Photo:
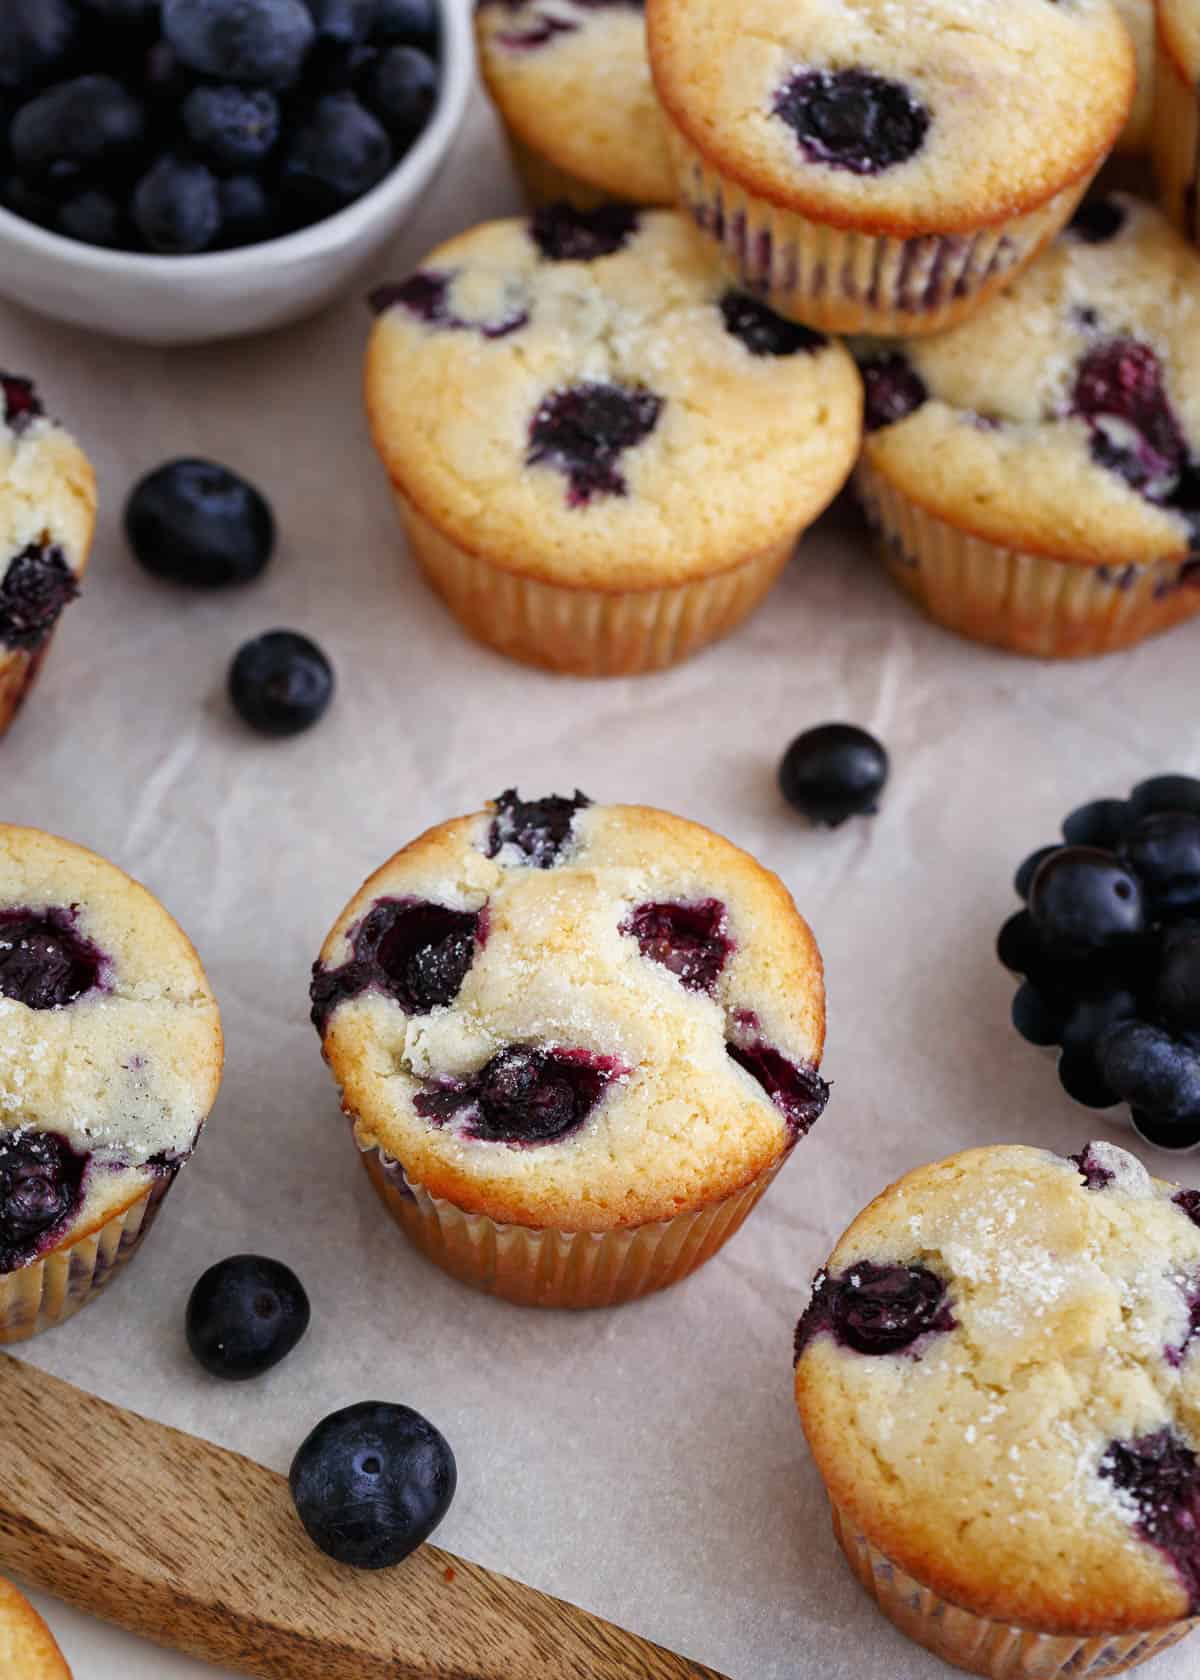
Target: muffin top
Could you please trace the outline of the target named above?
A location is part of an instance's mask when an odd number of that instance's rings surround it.
[[[990,541],[1078,563],[1123,568],[1200,552],[1200,257],[1152,207],[1122,194],[1086,201],[1070,225],[1038,259],[971,320],[933,338],[859,348],[867,386],[867,462],[925,510]]]
[[[581,794],[526,801],[509,789],[484,812],[430,829],[371,877],[339,917],[314,968],[313,1015],[362,1150],[378,1147],[430,1192],[504,1223],[596,1231],[664,1219],[730,1194],[774,1164],[821,1113],[828,1091],[817,1073],[824,1037],[824,981],[818,948],[782,883],[732,844],[693,822],[639,806],[594,806]]]
[[[45,1623],[20,1592],[8,1581],[0,1578],[0,1671],[7,1680],[71,1680],[70,1671]]]
[[[836,226],[895,236],[974,230],[1032,210],[1092,169],[1114,141],[1128,114],[1135,86],[1133,45],[1109,0],[842,0],[647,0],[650,58],[658,93],[671,119],[714,168],[761,198]]]
[[[1157,0],[1156,12],[1159,37],[1185,77],[1192,77],[1200,72],[1200,9],[1193,0]]]
[[[663,587],[728,569],[784,540],[828,503],[847,475],[858,447],[862,395],[853,362],[842,347],[807,329],[783,322],[723,278],[716,260],[678,214],[608,206],[588,213],[557,204],[532,217],[484,225],[434,250],[418,274],[375,295],[380,311],[367,358],[367,398],[375,439],[394,483],[445,536],[499,566],[550,583],[617,589]]]
[[[660,113],[653,91],[646,48],[643,7],[639,0],[480,0],[476,10],[476,31],[483,77],[505,120],[522,141],[558,167],[614,198],[645,204],[671,205],[677,196]]]
[[[0,1272],[22,1265],[135,1198],[158,1171],[169,1170],[190,1152],[216,1094],[223,1055],[218,1010],[197,957],[183,933],[150,893],[100,856],[34,829],[1,825],[0,830],[0,1263]]]
[[[1085,1635],[1153,1627],[1200,1611],[1200,1193],[1151,1179],[1134,1156],[1099,1142],[1072,1160],[1024,1146],[974,1149],[910,1173],[883,1193],[852,1223],[818,1277],[797,1333],[796,1394],[809,1445],[834,1500],[893,1562],[951,1601],[979,1615],[1046,1632]]]
[[[46,415],[34,384],[25,378],[0,371],[0,659],[7,652],[35,653],[47,640],[64,606],[78,594],[78,579],[86,564],[95,516],[95,481],[91,465],[70,436]]]

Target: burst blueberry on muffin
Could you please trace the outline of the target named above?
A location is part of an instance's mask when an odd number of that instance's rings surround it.
[[[80,581],[87,564],[95,517],[95,483],[91,465],[70,436],[47,416],[35,385],[25,378],[0,371],[0,737],[7,729],[33,684],[61,612],[78,594]]]
[[[665,113],[681,200],[737,278],[782,314],[826,330],[902,334],[935,333],[968,315],[1019,270],[1064,223],[1125,123],[1136,87],[1133,46],[1110,0],[919,0],[647,0],[651,68]]]
[[[8,1680],[71,1680],[70,1671],[56,1643],[42,1619],[19,1591],[8,1581],[0,1578],[0,1673]]]
[[[709,1258],[741,1223],[825,1105],[827,1089],[818,1072],[825,1030],[822,968],[815,942],[781,882],[735,846],[696,824],[642,807],[593,805],[582,795],[524,801],[511,789],[483,812],[430,829],[371,877],[338,918],[313,972],[313,1017],[366,1166],[391,1212],[420,1249],[463,1281],[521,1303],[580,1307],[615,1304],[676,1282]]]
[[[1200,599],[1200,260],[1156,210],[1131,198],[1118,195],[1088,201],[1048,251],[978,316],[936,339],[860,348],[867,389],[867,438],[857,483],[868,510],[882,532],[889,571],[936,619],[965,635],[1025,653],[1057,657],[1094,654],[1126,647],[1197,612]]]
[[[472,635],[515,658],[585,675],[627,674],[670,664],[731,629],[761,600],[789,559],[799,534],[831,500],[851,468],[861,431],[861,390],[853,362],[842,347],[778,317],[731,285],[679,215],[607,206],[588,212],[558,204],[524,220],[489,223],[438,248],[416,274],[375,294],[380,315],[369,346],[366,383],[370,420],[414,553],[435,587]]]
[[[1158,0],[1152,145],[1156,173],[1163,206],[1179,230],[1194,244],[1200,244],[1200,27],[1200,9],[1193,0]]]
[[[21,1340],[69,1316],[86,1303],[143,1239],[179,1168],[190,1154],[216,1094],[223,1057],[219,1013],[196,954],[181,930],[148,891],[94,853],[37,830],[0,825],[0,1342]]]
[[[483,78],[506,129],[517,167],[535,204],[564,198],[587,209],[612,199],[648,205],[670,205],[675,199],[675,184],[648,65],[642,0],[479,0],[476,10],[476,32]]]
[[[998,1680],[1090,1680],[1135,1666],[1192,1631],[1200,1614],[1200,1193],[1153,1180],[1130,1154],[1101,1142],[1071,1160],[1024,1146],[974,1149],[909,1173],[877,1198],[852,1224],[819,1274],[796,1336],[796,1397],[809,1445],[830,1497],[837,1537],[858,1579],[901,1630],[951,1663]]]

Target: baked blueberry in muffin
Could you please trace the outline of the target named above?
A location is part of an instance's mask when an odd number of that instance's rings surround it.
[[[1135,89],[1134,49],[1110,0],[889,0],[647,0],[648,48],[682,203],[738,281],[787,317],[824,330],[913,335],[935,333],[967,317],[1017,273],[1063,224],[1126,121]]]
[[[194,951],[178,927],[145,889],[93,853],[35,830],[3,826],[0,830],[0,1341],[20,1339],[78,1309],[139,1242],[178,1170],[191,1154],[220,1082],[222,1044],[218,1010]]]
[[[671,663],[731,629],[757,604],[789,558],[799,535],[839,489],[859,443],[861,388],[846,350],[812,330],[784,320],[728,280],[679,215],[608,206],[586,211],[558,202],[531,218],[486,224],[433,251],[415,274],[377,290],[366,377],[369,418],[415,558],[455,613],[476,638],[516,658],[580,674],[631,673]]]
[[[859,346],[866,393],[867,438],[858,481],[866,506],[886,539],[885,559],[894,576],[935,618],[966,635],[1028,653],[1068,657],[1120,649],[1192,615],[1200,605],[1200,260],[1152,207],[1123,194],[1089,200],[1049,249],[978,316],[935,339]]]
[[[33,380],[0,370],[0,736],[7,729],[33,683],[63,609],[76,598],[88,557],[95,517],[95,482],[90,464],[69,435],[46,415],[42,398]]]
[[[586,209],[614,199],[661,207],[675,201],[675,186],[660,115],[651,84],[641,0],[477,0],[476,33],[483,79],[506,131],[517,168],[535,205],[564,197]]]
[[[695,824],[642,807],[596,806],[582,795],[530,800],[509,789],[483,813],[442,824],[399,853],[367,882],[338,919],[313,972],[313,1015],[364,1160],[391,1209],[416,1244],[456,1275],[512,1299],[566,1305],[608,1304],[662,1286],[694,1269],[733,1231],[826,1104],[827,1089],[818,1071],[825,1021],[820,960],[813,939],[780,882],[734,846]]]
[[[899,1628],[953,1664],[1001,1680],[1019,1673],[1050,1680],[1120,1673],[1184,1636],[1200,1614],[1200,1231],[1193,1192],[1152,1179],[1133,1155],[1096,1141],[1072,1160],[1023,1146],[974,1149],[909,1173],[859,1214],[819,1274],[796,1336],[796,1394],[805,1433],[833,1505],[835,1532],[855,1573]]]

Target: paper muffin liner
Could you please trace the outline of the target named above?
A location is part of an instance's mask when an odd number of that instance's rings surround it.
[[[930,514],[897,489],[863,459],[856,471],[855,484],[868,516],[880,535],[883,561],[892,577],[941,625],[971,639],[1027,655],[1054,658],[1095,656],[1127,648],[1200,612],[1200,562],[1172,560],[1120,567],[1067,562],[991,543]]]
[[[175,1175],[164,1172],[129,1206],[86,1236],[54,1250],[15,1271],[0,1275],[0,1345],[24,1341],[67,1320],[89,1303],[119,1269],[131,1258],[151,1229]]]
[[[376,1148],[361,1155],[376,1191],[407,1236],[430,1260],[465,1284],[518,1305],[577,1309],[616,1306],[680,1282],[709,1260],[740,1227],[781,1169],[789,1150],[740,1190],[701,1209],[660,1222],[602,1232],[574,1232],[496,1223],[486,1215],[467,1213],[408,1179],[399,1163]]]
[[[720,246],[727,268],[741,284],[764,300],[777,313],[823,331],[909,337],[940,332],[973,314],[991,295],[1008,282],[1066,224],[1088,185],[1092,171],[1025,215],[971,232],[896,238],[842,229],[784,209],[752,194],[719,171],[670,123],[667,134],[683,206],[701,231]]]
[[[1186,1619],[1147,1631],[1083,1637],[1046,1634],[978,1616],[951,1604],[896,1566],[859,1531],[846,1514],[831,1500],[834,1534],[853,1572],[887,1618],[906,1636],[953,1666],[991,1680],[1095,1680],[1125,1672],[1153,1658],[1200,1626],[1200,1619]]]
[[[1152,133],[1153,162],[1162,208],[1181,232],[1194,243],[1200,245],[1200,86],[1186,75],[1166,45],[1160,21],[1156,50],[1155,93]]]
[[[431,584],[468,633],[495,650],[520,661],[564,673],[593,677],[637,674],[675,664],[734,629],[764,598],[791,557],[800,529],[753,557],[715,574],[660,589],[608,590],[551,584],[507,570],[457,545],[427,520],[400,489],[393,492],[411,550]]]
[[[33,687],[50,647],[52,636],[36,651],[31,653],[18,650],[0,651],[0,738],[2,738],[16,718]]]

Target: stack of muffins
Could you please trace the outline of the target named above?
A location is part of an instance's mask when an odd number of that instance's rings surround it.
[[[1123,648],[1200,610],[1200,257],[1195,253],[1200,19],[1194,0],[1161,0],[1157,28],[1149,0],[832,0],[645,0],[519,0],[479,0],[477,32],[483,75],[536,208],[532,220],[480,227],[434,252],[415,276],[380,291],[366,378],[371,421],[416,559],[468,631],[502,652],[558,671],[622,675],[668,665],[732,629],[771,589],[799,537],[852,472],[894,578],[940,622],[979,641],[1050,657]],[[1135,177],[1153,160],[1169,222],[1140,197],[1085,194],[1114,149]]]

